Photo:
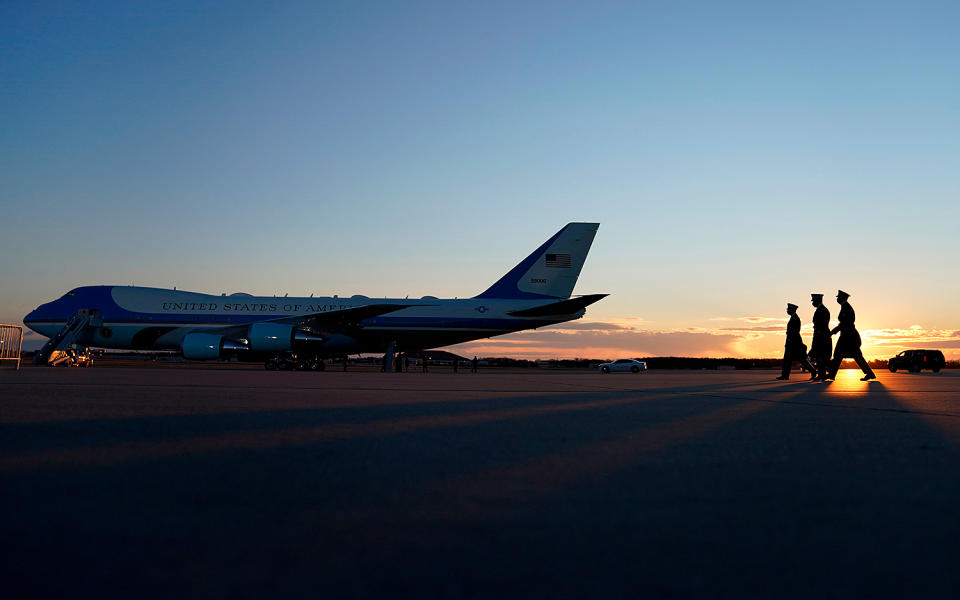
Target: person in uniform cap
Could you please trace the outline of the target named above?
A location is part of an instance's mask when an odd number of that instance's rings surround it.
[[[862,381],[876,380],[876,376],[864,358],[861,349],[861,338],[855,326],[855,311],[848,301],[850,294],[838,289],[837,301],[841,306],[838,316],[839,325],[831,331],[831,335],[839,333],[840,337],[834,348],[834,355],[827,378],[835,379],[841,363],[844,358],[853,358],[864,374]]]
[[[782,380],[788,380],[792,365],[793,360],[798,361],[812,373],[816,371],[807,358],[807,349],[800,336],[801,322],[796,313],[798,306],[789,302],[787,306],[787,313],[790,317],[787,325],[785,346],[782,369],[781,375],[775,379]]]
[[[822,303],[823,294],[811,293],[811,303],[816,309],[813,316],[813,335],[811,344],[810,355],[816,370],[810,379],[822,381],[828,377],[832,348],[832,340],[829,326],[830,312]]]

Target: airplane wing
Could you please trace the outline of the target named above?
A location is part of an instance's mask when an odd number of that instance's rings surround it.
[[[264,322],[289,324],[301,328],[321,332],[340,331],[358,326],[363,320],[408,308],[414,305],[384,303],[367,305],[353,308],[272,319]]]
[[[317,335],[332,333],[344,333],[358,327],[363,320],[419,305],[382,303],[366,305],[353,308],[268,319],[255,322],[287,324]],[[211,331],[227,336],[243,336],[250,324],[234,325]]]
[[[573,314],[589,305],[598,301],[607,296],[609,294],[591,294],[543,305],[528,309],[509,312],[509,315],[517,317],[536,317]]]

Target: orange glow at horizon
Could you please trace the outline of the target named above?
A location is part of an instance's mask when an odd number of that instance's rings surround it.
[[[695,358],[780,358],[783,351],[785,318],[751,316],[732,318],[716,318],[711,321],[729,321],[729,326],[715,322],[706,327],[663,329],[652,327],[650,322],[643,319],[616,319],[600,321],[576,321],[548,327],[450,346],[449,351],[489,356],[508,356],[527,359],[574,358],[607,359],[659,356],[679,356]],[[869,360],[886,360],[904,350],[921,348],[940,349],[948,360],[960,360],[960,330],[944,329],[928,329],[916,325],[906,328],[864,328],[860,330],[864,356]],[[812,331],[808,322],[801,331],[804,341],[809,347]]]

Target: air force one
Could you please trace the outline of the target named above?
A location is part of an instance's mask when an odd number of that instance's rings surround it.
[[[157,288],[126,286],[89,286],[76,288],[58,299],[42,305],[24,318],[24,324],[50,339],[34,360],[45,364],[58,357],[89,363],[87,347],[146,350],[176,350],[188,359],[206,360],[235,357],[240,360],[264,361],[267,368],[323,368],[323,358],[362,353],[426,350],[578,319],[585,314],[585,308],[608,294],[571,295],[598,228],[598,223],[569,223],[480,295],[466,299],[439,299],[428,295],[418,299],[372,299],[359,295],[349,297],[257,297],[247,294],[215,295]]]

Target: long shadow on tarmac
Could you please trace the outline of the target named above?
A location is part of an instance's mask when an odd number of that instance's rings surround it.
[[[752,382],[633,390],[592,390],[456,402],[116,419],[4,426],[0,498],[5,543],[16,550],[0,567],[9,580],[31,583],[34,595],[259,597],[266,596],[381,597],[385,596],[573,598],[592,597],[833,597],[901,595],[950,598],[958,585],[958,452],[927,421],[947,403],[903,409],[905,400],[875,383],[856,394],[838,387]]]

